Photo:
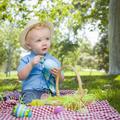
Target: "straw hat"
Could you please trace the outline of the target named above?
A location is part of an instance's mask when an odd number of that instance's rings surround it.
[[[28,50],[30,50],[28,46],[26,44],[26,36],[29,31],[37,24],[39,24],[43,25],[43,24],[47,26],[50,30],[51,32],[51,36],[53,32],[53,24],[48,22],[41,22],[37,19],[33,19],[35,20],[30,20],[27,25],[26,25],[24,29],[21,33],[19,38],[21,46],[25,49]]]

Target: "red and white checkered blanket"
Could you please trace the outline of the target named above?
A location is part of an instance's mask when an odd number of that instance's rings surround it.
[[[88,112],[86,113],[82,113],[74,111],[68,111],[66,110],[61,112],[57,114],[54,114],[54,107],[52,106],[32,107],[34,106],[30,107],[29,107],[32,111],[32,117],[30,118],[15,118],[12,114],[11,116],[12,109],[14,105],[14,102],[10,102],[8,101],[4,102],[0,102],[0,120],[120,120],[120,115],[114,108],[110,106],[108,102],[106,100],[104,101],[98,101],[95,103],[88,106],[87,105]]]

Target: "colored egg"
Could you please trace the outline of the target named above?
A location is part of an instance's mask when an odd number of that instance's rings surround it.
[[[54,61],[51,59],[46,59],[44,62],[44,64],[45,70],[46,68],[49,72],[52,68],[59,68],[58,64]]]
[[[57,114],[65,110],[64,107],[60,106],[57,106],[54,110],[54,114]]]
[[[21,118],[26,117],[31,117],[32,116],[32,112],[31,111],[26,105],[22,104],[16,104],[18,105],[14,106],[12,113],[15,117],[23,117]]]

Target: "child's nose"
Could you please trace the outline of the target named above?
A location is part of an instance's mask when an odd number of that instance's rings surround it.
[[[43,45],[46,45],[48,43],[45,41],[43,41]]]

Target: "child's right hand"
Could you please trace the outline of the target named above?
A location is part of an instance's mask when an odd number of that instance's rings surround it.
[[[32,65],[34,65],[38,64],[43,56],[38,55],[36,56],[35,56],[31,62]]]

